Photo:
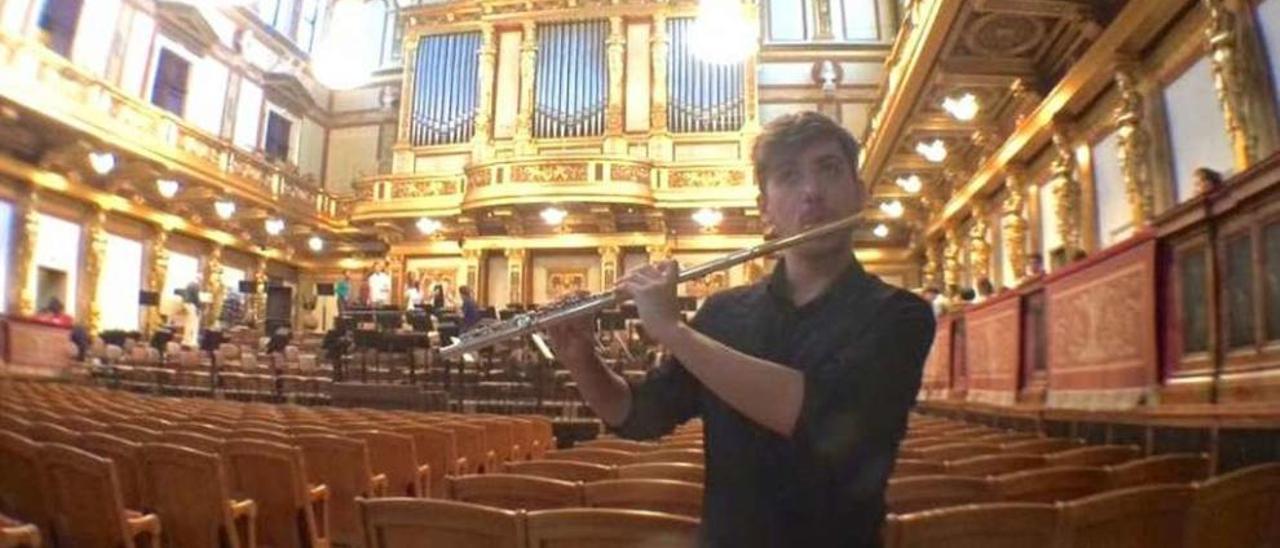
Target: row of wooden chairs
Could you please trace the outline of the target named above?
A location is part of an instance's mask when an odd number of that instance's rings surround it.
[[[897,459],[893,473],[895,478],[942,474],[981,477],[1050,466],[1103,466],[1116,465],[1138,459],[1142,452],[1135,446],[1100,445],[1074,448],[1047,454],[1022,453],[990,454],[945,461],[924,460],[904,458]]]
[[[571,481],[519,474],[487,474],[448,478],[450,499],[514,510],[529,510],[584,507],[607,507],[657,511],[697,518],[701,516],[703,487],[699,484],[665,479],[610,479],[587,482]]]
[[[666,479],[701,484],[705,483],[705,470],[703,465],[680,462],[659,462],[616,465],[608,465],[582,461],[550,459],[544,459],[524,462],[505,463],[502,470],[506,473],[529,475],[569,481],[582,481],[586,482],[613,479]]]
[[[983,546],[992,548],[1037,546],[1051,548],[1118,546],[1137,548],[1205,548],[1225,546],[1256,547],[1280,545],[1280,463],[1272,463],[1243,469],[1197,483],[1147,485],[1116,490],[1055,504],[1016,502],[974,504],[888,517],[884,533],[887,548],[904,548],[946,546],[956,548]]]
[[[636,453],[614,449],[594,447],[575,447],[573,448],[546,452],[545,458],[550,459],[576,461],[615,466],[646,463],[677,462],[701,465],[705,463],[705,456],[702,449],[665,449]]]

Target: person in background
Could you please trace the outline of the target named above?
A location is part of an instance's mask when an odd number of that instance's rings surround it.
[[[965,305],[973,304],[977,297],[976,291],[972,288],[967,287],[960,290],[959,295],[961,302]]]
[[[341,278],[335,284],[335,296],[337,301],[338,309],[340,315],[344,313],[351,290],[351,278],[349,270],[344,270]]]
[[[386,266],[384,261],[377,261],[374,266],[374,272],[370,275],[368,280],[370,304],[377,306],[384,306],[391,303],[391,290],[392,282],[391,277],[386,271]]]
[[[45,307],[38,312],[34,319],[39,322],[62,327],[70,327],[74,324],[72,317],[65,313],[62,301],[56,297],[51,297],[46,303]]]
[[[1210,194],[1219,189],[1223,186],[1223,178],[1222,174],[1212,169],[1205,167],[1199,167],[1193,173],[1194,187],[1194,191],[1197,196],[1202,196]]]
[[[433,286],[432,290],[431,305],[437,313],[445,309],[446,305],[446,300],[443,287],[438,283]]]
[[[935,318],[943,315],[946,311],[947,301],[938,288],[930,286],[923,289],[921,294],[923,299],[931,305]]]
[[[198,283],[190,282],[183,292],[183,319],[181,344],[186,347],[195,348],[199,346],[200,320],[200,287]]]
[[[405,298],[404,302],[406,310],[413,310],[415,307],[423,302],[423,297],[420,282],[416,273],[411,271],[407,274],[404,293]]]
[[[1039,253],[1032,253],[1027,256],[1026,271],[1026,276],[1028,279],[1040,277],[1044,274],[1044,263],[1043,256]]]
[[[461,300],[462,323],[461,328],[463,332],[470,329],[480,321],[480,310],[468,286],[462,285],[458,289]]]
[[[993,284],[988,278],[982,278],[977,283],[976,289],[977,291],[977,297],[975,302],[982,302],[994,296],[995,292]]]

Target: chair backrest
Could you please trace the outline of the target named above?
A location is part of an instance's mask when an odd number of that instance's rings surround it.
[[[701,465],[705,465],[705,455],[703,450],[697,449],[662,449],[658,450],[634,454],[635,458],[632,463],[645,463],[676,462]]]
[[[1001,453],[1000,446],[994,444],[958,442],[960,443],[950,443],[933,446],[915,451],[919,458],[923,460],[942,461],[955,460],[990,454]]]
[[[898,478],[902,478],[926,475],[940,475],[945,473],[945,464],[940,462],[898,458],[895,462],[891,477]]]
[[[570,460],[608,465],[620,465],[636,463],[637,454],[614,449],[594,448],[574,448],[546,452],[545,459]]]
[[[208,453],[219,454],[222,450],[225,444],[225,440],[201,434],[179,430],[170,430],[161,434],[159,442],[181,446]]]
[[[220,548],[239,545],[230,508],[230,497],[221,457],[216,454],[166,443],[143,445],[142,453],[147,499],[163,523],[162,536],[168,546]]]
[[[484,426],[458,421],[445,421],[431,424],[435,428],[448,430],[453,432],[456,445],[456,456],[466,459],[463,473],[472,474],[479,472],[488,466],[488,451],[487,432]]]
[[[1081,440],[1062,438],[1040,438],[1030,440],[1010,442],[1000,445],[1002,452],[1009,454],[1046,454],[1078,448],[1082,446]]]
[[[587,447],[613,449],[635,453],[647,452],[665,448],[657,444],[626,439],[612,438],[596,439],[582,442],[575,445],[575,447]]]
[[[45,537],[46,544],[51,544],[52,537],[50,531],[52,512],[50,505],[51,501],[44,482],[40,462],[40,444],[24,436],[0,429],[0,512],[37,526]]]
[[[303,458],[300,448],[258,440],[236,439],[227,442],[223,452],[232,492],[237,498],[251,498],[256,502],[258,514],[258,536],[262,545],[295,548],[311,545],[310,538],[328,537],[317,525],[317,519],[309,499],[309,491],[303,471]]]
[[[985,502],[994,502],[997,498],[988,481],[971,477],[937,475],[939,476],[922,476],[903,478],[893,478],[888,483],[885,496],[888,513],[903,514],[957,505]]]
[[[1053,505],[1026,503],[987,503],[944,508],[927,512],[888,516],[884,532],[886,548],[917,548],[944,546],[948,548],[1020,548],[1052,546],[1055,533],[1056,510]]]
[[[514,460],[527,460],[533,457],[533,449],[535,437],[534,426],[532,422],[524,418],[518,417],[504,417],[505,421],[512,425],[512,429],[514,445],[518,448],[519,453]]]
[[[76,448],[60,444],[43,444],[39,454],[50,501],[53,536],[59,546],[121,546],[130,547],[134,545],[125,522],[124,506],[112,461]]]
[[[330,493],[329,505],[331,532],[334,542],[358,546],[363,544],[359,515],[355,500],[358,496],[365,498],[374,496],[368,450],[366,444],[362,440],[329,435],[299,435],[294,437],[294,443],[302,449],[307,480],[314,484],[326,484]]]
[[[26,436],[32,422],[13,413],[6,410],[0,413],[0,430],[6,430],[21,435]]]
[[[78,415],[65,415],[60,419],[59,424],[71,430],[82,434],[90,432],[100,432],[106,430],[107,424],[90,418]]]
[[[523,509],[528,510],[574,507],[583,505],[582,487],[579,483],[540,477],[511,474],[486,474],[454,477],[448,478],[450,498],[461,501],[515,510]]]
[[[81,436],[76,446],[84,450],[112,461],[115,467],[123,502],[126,508],[139,510],[147,506],[144,495],[143,477],[141,455],[141,444],[105,433],[91,432]]]
[[[1210,474],[1210,463],[1207,455],[1199,454],[1179,453],[1153,456],[1107,467],[1109,489],[1113,489],[1151,484],[1168,483],[1185,483],[1207,479]]]
[[[958,475],[982,477],[1038,468],[1045,466],[1045,459],[1039,454],[992,454],[946,462],[945,467],[946,473]]]
[[[199,434],[219,439],[224,439],[230,436],[231,430],[227,428],[205,422],[185,422],[175,425],[174,429],[177,430]]]
[[[1141,451],[1138,447],[1127,445],[1103,445],[1099,446],[1089,446],[1065,450],[1043,455],[1048,466],[1106,466],[1124,463],[1140,457]]]
[[[541,416],[532,416],[526,415],[522,417],[531,422],[533,427],[535,443],[533,447],[533,458],[539,459],[544,457],[545,452],[556,449],[556,438],[554,434],[553,423],[547,417]]]
[[[292,443],[292,439],[290,435],[281,431],[275,430],[268,430],[257,428],[239,428],[228,432],[227,439],[252,439],[288,445]]]
[[[586,462],[549,459],[503,463],[503,472],[510,474],[528,475],[570,481],[579,481],[586,482],[616,478],[615,468],[610,466]]]
[[[430,488],[432,497],[443,498],[448,490],[444,481],[445,476],[455,474],[461,471],[459,464],[459,453],[454,431],[420,424],[399,424],[389,426],[388,430],[405,434],[413,438],[418,464],[429,464],[431,481]]]
[[[485,428],[488,450],[493,451],[499,462],[515,460],[515,444],[513,432],[514,428],[511,424],[499,419],[477,419],[468,422]]]
[[[1280,546],[1280,463],[1268,463],[1245,468],[1212,478],[1198,485],[1189,528],[1190,547],[1228,546]]]
[[[414,439],[408,435],[382,430],[362,430],[349,433],[350,437],[364,441],[368,450],[370,466],[374,474],[385,474],[388,480],[388,496],[426,496],[426,493],[419,493],[420,487],[417,472],[420,460],[416,452]]]
[[[613,547],[618,548],[687,548],[697,545],[698,520],[686,517],[638,510],[595,508],[567,509],[534,511],[527,513],[526,530],[529,548]]]
[[[1195,489],[1189,485],[1170,485],[1145,486],[1109,491],[1061,504],[1060,526],[1058,536],[1062,546],[1077,546],[1084,547],[1121,545],[1138,548],[1181,548],[1185,541],[1185,527]]]
[[[584,485],[584,499],[587,506],[594,507],[621,508],[655,511],[698,518],[702,515],[703,488],[702,484],[662,479],[620,479],[591,482]]]
[[[1098,493],[1108,488],[1107,474],[1103,469],[1086,467],[1048,467],[1006,474],[992,478],[992,484],[1001,500],[1013,502],[1049,502],[1066,501]]]
[[[145,443],[159,441],[160,432],[152,429],[127,423],[113,423],[108,426],[106,433],[138,443]]]
[[[668,479],[693,483],[701,485],[705,482],[705,468],[700,465],[684,463],[640,463],[617,467],[617,476],[621,479]]]
[[[74,446],[81,434],[55,423],[44,421],[36,421],[31,423],[27,431],[27,435],[32,439],[38,442],[45,443],[57,443]]]
[[[397,498],[363,499],[359,501],[366,537],[366,545],[371,548],[522,548],[526,546],[523,517],[519,512],[449,500]]]

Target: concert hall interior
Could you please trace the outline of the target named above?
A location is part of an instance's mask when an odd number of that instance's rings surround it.
[[[731,261],[722,258],[776,241],[752,150],[773,121],[816,110],[857,139],[856,178],[866,191],[865,208],[852,227],[849,263],[930,303],[937,325],[884,495],[887,515],[878,534],[885,546],[1280,546],[1280,0],[0,0],[0,547],[155,546],[549,547],[553,546],[695,546],[700,532],[712,428],[697,417],[655,440],[626,440],[593,411],[540,321],[659,261],[724,264],[677,287],[679,315],[692,322],[709,296],[769,283],[782,251]],[[608,298],[593,314],[597,360],[635,387],[674,354],[645,329],[637,305]],[[445,346],[484,337],[483,349],[441,355]]]

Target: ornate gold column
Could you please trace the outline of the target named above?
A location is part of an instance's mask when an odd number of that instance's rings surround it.
[[[12,304],[14,313],[19,316],[30,316],[36,312],[36,297],[34,285],[29,283],[35,269],[35,254],[39,228],[39,191],[32,187],[25,190],[15,204],[13,222],[13,251],[12,276],[9,289],[9,300]]]
[[[973,223],[970,229],[968,247],[973,284],[976,289],[978,280],[986,279],[990,280],[990,268],[991,246],[988,240],[989,225],[987,204],[982,199],[975,199],[971,211]]]
[[[523,37],[521,47],[519,104],[515,133],[516,148],[518,153],[532,153],[532,129],[534,102],[534,82],[536,66],[537,52],[536,24],[532,21],[525,21],[523,25]]]
[[[613,288],[617,282],[618,276],[620,269],[619,261],[620,255],[620,247],[613,245],[608,245],[598,248],[601,262],[602,282],[602,291],[607,291]]]
[[[653,26],[650,40],[652,73],[651,92],[649,157],[656,160],[671,160],[673,151],[670,134],[668,128],[667,62],[669,43],[666,26],[667,20],[665,14],[659,13],[653,15]]]
[[[834,38],[832,30],[831,0],[813,0],[813,5],[815,13],[816,25],[816,30],[814,38],[818,40],[830,40]]]
[[[410,41],[407,36],[404,48],[404,55],[402,59],[403,67],[403,78],[401,82],[401,94],[399,118],[398,145],[411,145],[410,122],[413,116],[412,110],[413,104],[412,98],[416,92],[413,85],[416,80],[417,65],[416,67],[417,51],[420,42],[416,40]]]
[[[1258,159],[1258,134],[1249,117],[1248,80],[1246,76],[1246,57],[1241,51],[1237,17],[1223,0],[1202,0],[1209,12],[1210,20],[1204,32],[1208,42],[1215,84],[1227,131],[1232,139],[1236,168],[1242,171]]]
[[[493,90],[495,78],[496,62],[496,49],[494,45],[495,38],[493,24],[487,23],[481,27],[481,44],[478,54],[478,104],[475,121],[475,132],[472,140],[473,148],[473,159],[484,159],[489,157],[493,131]]]
[[[923,268],[924,286],[938,288],[942,285],[943,280],[940,247],[933,242],[925,240],[924,244],[925,262]]]
[[[211,302],[203,322],[206,327],[212,327],[220,320],[225,292],[225,288],[222,283],[222,276],[223,272],[222,257],[223,245],[213,244],[209,251],[203,274],[202,290],[210,294]]]
[[[167,245],[169,234],[168,228],[163,226],[157,226],[154,237],[148,243],[148,254],[149,264],[147,282],[147,291],[157,294],[161,300],[168,268],[170,254]],[[164,325],[158,304],[148,308],[148,317],[146,322],[149,332],[153,333]]]
[[[402,254],[390,254],[386,260],[387,272],[391,278],[391,304],[403,305],[402,298],[405,290],[406,272],[406,257]],[[457,290],[454,286],[451,290]]]
[[[1015,168],[1006,168],[1005,186],[1006,190],[1006,197],[1002,205],[1003,223],[1003,241],[1006,259],[1013,274],[1013,279],[1009,285],[1016,285],[1025,278],[1027,254],[1027,236],[1028,222],[1024,215],[1027,187],[1022,170]]]
[[[1054,129],[1053,135],[1054,157],[1051,169],[1053,190],[1056,200],[1057,227],[1066,253],[1067,262],[1070,262],[1076,251],[1083,249],[1080,228],[1081,206],[1081,192],[1080,183],[1077,177],[1073,146],[1064,129],[1059,127]]]
[[[625,153],[625,150],[617,150],[619,143],[625,149],[625,142],[621,141],[624,129],[623,108],[625,97],[624,77],[625,69],[624,50],[625,46],[624,21],[619,15],[609,18],[610,26],[610,32],[607,43],[608,83],[608,100],[606,114],[606,149],[615,152]]]
[[[744,147],[744,151],[749,151],[755,137],[761,130],[758,111],[758,52],[747,57],[744,61],[743,83],[744,87],[744,122],[742,131],[748,140]],[[758,10],[756,2],[747,2],[744,9],[748,21],[759,21]],[[750,154],[744,153],[744,157]]]
[[[508,302],[513,304],[524,303],[524,265],[527,255],[526,250],[521,248],[511,248],[505,250],[505,255],[507,259],[508,271],[509,298]]]
[[[256,261],[253,275],[253,279],[256,285],[256,290],[254,294],[252,305],[253,315],[258,325],[264,327],[266,314],[268,274],[267,273],[267,258],[259,256]]]
[[[76,308],[82,311],[83,324],[90,333],[97,333],[101,328],[101,309],[98,292],[101,275],[106,259],[107,234],[105,229],[106,211],[96,205],[91,207],[86,228],[84,255],[83,277],[80,283],[82,290],[80,300],[85,306]]]
[[[465,271],[463,283],[469,287],[474,297],[479,298],[479,294],[480,280],[479,276],[481,261],[482,251],[478,249],[462,249],[461,255]]]
[[[946,295],[953,298],[958,297],[957,292],[960,284],[962,242],[958,227],[953,223],[946,226],[945,231],[945,239],[943,271],[943,281],[945,286],[942,290]]]
[[[1143,96],[1139,90],[1133,67],[1123,67],[1115,73],[1115,80],[1120,96],[1120,103],[1114,114],[1118,143],[1118,159],[1124,180],[1126,193],[1131,211],[1131,219],[1135,229],[1141,229],[1149,223],[1154,214],[1154,192],[1150,166],[1151,139],[1143,122],[1145,112]]]

